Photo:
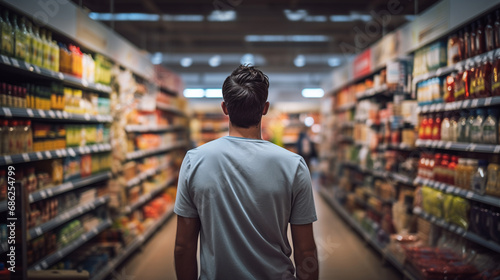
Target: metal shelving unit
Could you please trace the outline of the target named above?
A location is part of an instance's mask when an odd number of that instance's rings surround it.
[[[151,200],[159,194],[166,188],[174,182],[175,182],[176,179],[174,176],[165,183],[158,187],[154,190],[141,196],[137,201],[132,204],[125,207],[123,211],[123,215],[127,215],[131,213],[143,205]]]
[[[427,148],[445,150],[450,150],[467,152],[488,153],[493,153],[497,154],[500,153],[500,145],[479,144],[473,143],[463,143],[446,141],[436,140],[427,140],[418,139],[416,142],[416,146],[422,148]]]
[[[77,114],[69,113],[65,111],[55,110],[46,110],[26,108],[2,107],[2,110],[0,110],[0,117],[9,118],[27,118],[36,120],[51,121],[74,122],[97,123],[109,123],[113,121],[112,117],[108,115],[99,115],[81,114]]]
[[[10,155],[0,156],[0,166],[8,165],[12,164],[25,163],[56,158],[62,158],[68,156],[72,156],[88,154],[106,152],[111,151],[111,144],[95,144],[81,147],[75,147],[63,149],[51,150]]]
[[[179,142],[179,143],[168,145],[163,147],[144,150],[140,150],[132,152],[126,154],[126,159],[129,160],[133,160],[152,155],[164,153],[168,152],[172,150],[184,147],[186,147],[187,143],[183,142]]]
[[[141,125],[128,125],[124,127],[127,132],[143,133],[150,132],[168,132],[184,130],[187,128],[185,126],[177,125],[164,125],[160,126],[152,125],[147,126]]]

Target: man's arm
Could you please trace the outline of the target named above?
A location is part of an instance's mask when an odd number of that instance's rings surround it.
[[[198,235],[200,230],[200,222],[199,218],[188,218],[180,216],[177,216],[177,228],[175,246],[174,254],[176,274],[178,280],[196,280],[198,277],[198,270],[196,254],[197,254]]]
[[[319,276],[319,266],[315,240],[314,240],[312,223],[308,224],[300,225],[291,224],[291,230],[294,249],[294,257],[296,268],[296,273],[297,279],[302,280],[317,280]]]

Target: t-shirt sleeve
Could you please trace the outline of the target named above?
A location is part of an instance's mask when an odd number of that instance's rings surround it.
[[[317,220],[313,195],[311,180],[309,170],[303,158],[301,158],[300,162],[297,169],[292,187],[292,208],[289,222],[292,224],[296,224],[298,225],[311,223]]]
[[[184,217],[190,218],[194,218],[198,217],[197,209],[192,199],[190,192],[189,181],[190,171],[191,165],[189,157],[189,153],[187,153],[183,161],[180,169],[177,189],[177,193],[175,202],[174,211],[177,215]]]

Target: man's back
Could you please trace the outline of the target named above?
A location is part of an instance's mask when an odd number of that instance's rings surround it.
[[[201,224],[201,275],[200,279],[294,279],[294,268],[290,258],[291,250],[287,237],[287,224],[309,224],[316,220],[309,173],[306,164],[301,157],[264,140],[226,136],[188,152],[184,160],[179,178],[178,197],[176,201],[175,212],[181,216],[191,218],[199,217]]]

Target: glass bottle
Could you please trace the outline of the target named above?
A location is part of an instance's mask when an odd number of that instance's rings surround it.
[[[477,55],[476,41],[477,39],[477,27],[476,22],[473,22],[471,26],[470,35],[470,57],[473,57]]]
[[[457,37],[458,42],[459,60],[460,61],[464,60],[465,58],[465,52],[464,39],[463,30],[459,30],[458,35],[458,39]]]
[[[472,57],[471,42],[471,37],[469,25],[464,28],[464,52],[465,56],[464,59],[466,59]]]
[[[485,28],[484,26],[485,44],[485,51],[491,51],[495,49],[494,35],[494,31],[492,14],[488,14],[486,21]]]
[[[452,156],[450,162],[449,160],[448,169],[448,177],[446,182],[444,182],[451,185],[455,185],[455,179],[454,181],[455,175],[455,170],[457,165],[458,159],[458,157],[456,156]]]
[[[472,187],[472,178],[474,174],[477,170],[478,166],[478,160],[476,159],[468,159],[464,169],[464,174],[465,174],[464,178],[465,188],[470,190]]]
[[[32,121],[29,120],[25,121],[24,131],[25,133],[25,152],[33,152],[33,138],[31,126],[31,122]]]
[[[481,97],[487,97],[492,96],[491,85],[492,77],[493,59],[493,55],[489,52],[487,56],[486,54],[482,60],[481,78],[480,81],[481,82],[480,86],[481,92]]]
[[[39,31],[39,27],[35,26],[34,26],[33,30],[34,36],[34,42],[36,45],[36,59],[32,62],[36,65],[40,67],[43,67],[43,44]]]
[[[28,20],[26,20],[27,40],[27,60],[26,60],[28,63],[35,64],[36,58],[36,51],[35,46],[36,48],[36,42],[34,36],[32,25],[32,23]]]
[[[454,72],[452,73],[446,77],[446,87],[444,99],[444,102],[453,102],[455,99],[454,95],[455,93],[455,77],[457,74],[458,73]]]
[[[484,109],[480,109],[482,108],[476,110],[476,116],[472,124],[470,131],[470,141],[473,143],[481,143],[482,141],[482,133],[483,123],[486,117],[485,118],[485,113]]]
[[[477,98],[476,94],[477,86],[477,78],[478,66],[476,61],[471,61],[469,65],[468,78],[468,86],[469,92],[466,91],[466,98],[468,99],[472,99]]]
[[[495,19],[493,24],[494,26],[494,47],[495,49],[500,48],[500,9],[497,9],[495,12]]]
[[[433,116],[432,114],[428,116],[427,121],[427,126],[425,128],[425,139],[429,139],[428,140],[432,139],[432,132],[434,125],[434,114]]]
[[[463,99],[469,99],[470,97],[470,64],[467,64],[463,72],[462,79],[464,86],[464,94]],[[461,99],[456,99],[459,100]]]
[[[436,153],[434,157],[434,165],[432,169],[433,171],[433,177],[430,178],[434,180],[434,181],[441,182],[442,176],[442,164],[441,166],[442,157],[443,155],[439,153]]]
[[[59,72],[60,68],[60,50],[58,45],[56,41],[54,39],[52,42],[52,49],[53,65],[52,70],[56,72]]]
[[[454,180],[455,184],[456,187],[464,189],[464,180],[465,174],[464,172],[467,160],[468,159],[463,158],[459,158],[458,160],[458,164],[456,165],[455,172],[455,176]]]
[[[449,173],[448,170],[449,160],[450,158],[448,154],[443,154],[442,157],[441,162],[440,164],[442,169],[441,170],[440,182],[446,183],[449,181],[448,177]]]
[[[482,143],[489,144],[494,144],[494,145],[498,144],[498,115],[497,111],[491,108],[490,107],[487,111],[488,115],[484,121],[483,123],[482,132]]]
[[[460,61],[459,44],[458,35],[456,34],[452,34],[448,39],[448,53],[447,51],[448,57],[448,66],[450,66]]]
[[[47,52],[48,62],[45,66],[48,69],[53,70],[54,61],[52,43],[52,34],[48,29],[46,32],[46,43],[44,47],[47,48],[43,51]]]
[[[500,50],[497,50],[494,55],[494,61],[492,66],[491,83],[491,95],[494,96],[499,96],[500,94]]]
[[[13,28],[10,20],[9,13],[9,12],[6,8],[3,12],[3,16],[2,37],[2,54],[12,57],[14,56],[14,47]]]
[[[50,63],[49,52],[50,48],[46,37],[46,31],[43,29],[40,30],[40,35],[42,44],[42,48],[41,49],[43,54],[42,63],[42,67],[47,68],[45,69],[50,69]]]
[[[476,33],[476,55],[479,55],[485,52],[486,51],[485,40],[485,32],[482,19],[481,18],[476,21],[476,28],[477,26]]]
[[[17,59],[24,60],[25,58],[25,47],[23,44],[23,35],[18,23],[18,20],[17,15],[14,14],[12,18],[13,18],[12,22],[13,22],[14,42],[14,53],[15,53],[14,57]]]
[[[462,66],[458,66],[456,74],[454,77],[455,86],[454,91],[454,100],[457,101],[464,100],[465,98],[465,82],[463,78],[465,72],[463,67]],[[499,82],[500,80],[500,75],[499,77]],[[499,64],[500,66],[500,61]]]
[[[477,169],[471,178],[471,189],[475,192],[481,195],[484,195],[486,190],[487,170],[488,162],[485,160],[479,160],[477,165]]]

